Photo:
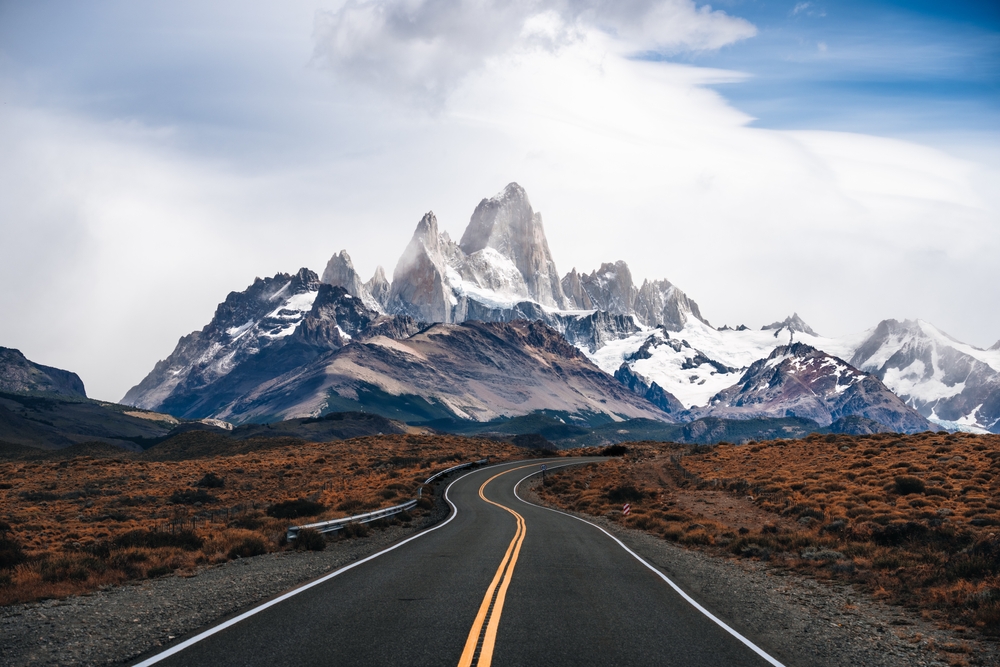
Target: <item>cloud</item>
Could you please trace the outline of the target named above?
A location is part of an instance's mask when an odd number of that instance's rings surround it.
[[[792,17],[803,15],[814,17],[825,18],[827,15],[825,10],[818,8],[811,2],[800,2],[795,5],[788,15]]]
[[[348,0],[339,9],[317,13],[315,60],[344,79],[439,99],[451,92],[466,75],[481,68],[489,59],[518,51],[542,50],[557,51],[586,37],[589,32],[598,31],[612,37],[616,48],[624,52],[662,51],[674,52],[716,49],[756,34],[753,24],[704,5],[698,8],[692,0],[444,0]]]

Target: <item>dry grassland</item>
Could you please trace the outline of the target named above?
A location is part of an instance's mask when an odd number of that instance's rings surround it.
[[[875,597],[914,609],[961,634],[974,628],[987,637],[1000,634],[1000,436],[925,433],[910,436],[887,434],[868,436],[814,435],[802,440],[692,448],[655,443],[629,444],[625,457],[551,475],[539,490],[540,497],[554,505],[595,515],[604,515],[670,540],[744,558],[760,559],[818,577],[846,580]],[[962,664],[961,646],[956,644],[952,664]],[[632,504],[627,518],[620,514],[624,503]]]
[[[151,461],[124,455],[114,458],[79,457],[60,461],[0,463],[0,605],[66,596],[125,581],[191,571],[194,567],[286,548],[284,534],[288,525],[342,517],[404,502],[414,497],[421,482],[433,473],[456,464],[485,458],[504,460],[525,454],[509,444],[480,439],[400,435],[367,437],[328,443],[298,443],[229,455],[176,461]],[[320,536],[308,534],[297,542],[300,547],[320,549],[326,544]],[[348,537],[365,534],[367,526],[349,526]],[[432,503],[426,498],[415,512],[424,512]],[[405,513],[392,520],[406,522],[413,518]]]

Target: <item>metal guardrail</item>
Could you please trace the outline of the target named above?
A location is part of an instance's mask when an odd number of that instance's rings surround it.
[[[418,491],[417,498],[395,506],[384,508],[367,513],[326,521],[296,526],[290,526],[287,530],[287,539],[291,541],[297,538],[299,531],[306,528],[315,530],[320,533],[328,533],[340,530],[350,523],[367,523],[406,511],[415,507],[422,494],[422,486],[432,483],[436,479],[454,471],[477,465],[488,463],[488,457],[477,461],[461,464],[436,473],[423,482]]]
[[[422,483],[425,485],[432,483],[436,479],[456,470],[462,469],[476,465],[488,463],[488,457],[477,461],[457,465],[434,474]],[[418,498],[420,494],[421,489],[418,489]]]

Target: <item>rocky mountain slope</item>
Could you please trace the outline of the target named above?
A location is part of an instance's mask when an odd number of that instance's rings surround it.
[[[995,346],[989,350],[981,350],[957,341],[927,322],[886,320],[869,332],[850,358],[851,364],[874,374],[906,402],[928,418],[946,427],[1000,432],[1000,348]]]
[[[171,355],[156,365],[151,373],[125,395],[123,402],[141,407],[159,409],[183,418],[199,419],[231,414],[226,407],[243,396],[276,379],[354,341],[376,337],[401,338],[417,332],[422,326],[409,316],[387,316],[367,307],[360,299],[347,293],[344,288],[320,283],[315,273],[303,268],[296,275],[280,274],[264,280],[258,279],[244,292],[231,294],[218,308],[212,321],[203,329],[182,338]],[[316,416],[306,412],[294,416]]]
[[[17,349],[0,347],[0,392],[38,392],[70,396],[86,397],[85,387],[79,376],[75,373],[35,363],[29,360]]]
[[[212,417],[234,422],[267,422],[298,417],[314,417],[332,411],[359,409],[412,421],[452,418],[484,421],[543,410],[616,419],[636,417],[667,419],[664,413],[632,393],[597,368],[557,332],[541,322],[438,324],[426,328],[408,315],[383,315],[343,289],[319,282],[317,275],[305,269],[294,275],[282,274],[255,282],[244,292],[230,294],[207,327],[181,339],[175,351],[125,396],[124,402],[190,419]]]
[[[270,421],[299,416],[321,414],[330,410],[361,409],[408,421],[451,419],[484,421],[548,410],[585,421],[630,418],[669,419],[666,415],[600,371],[555,331],[540,322],[519,321],[510,323],[465,322],[459,325],[438,323],[404,340],[382,336],[354,342],[263,384],[216,410],[215,415],[235,421]]]
[[[736,384],[714,395],[706,407],[692,411],[693,415],[700,417],[711,416],[725,418],[800,417],[810,419],[825,427],[844,417],[852,416],[870,419],[900,432],[913,433],[932,429],[931,424],[908,406],[875,377],[856,369],[842,360],[803,343],[777,347],[767,358],[754,362]]]

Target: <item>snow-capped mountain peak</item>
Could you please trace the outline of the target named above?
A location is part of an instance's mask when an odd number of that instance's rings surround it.
[[[962,343],[927,322],[920,320],[899,321],[890,319],[882,321],[857,348],[851,358],[852,364],[877,376],[909,404],[936,423],[949,428],[995,429],[1000,418],[1000,351],[979,349]]]
[[[231,292],[217,308],[212,321],[202,329],[181,338],[173,354],[158,363],[147,377],[127,393],[121,402],[140,407],[159,406],[180,385],[185,383],[208,384],[229,373],[233,368],[271,345],[293,335],[313,307],[321,284],[318,275],[304,268],[292,275],[280,273],[271,278],[258,278],[244,292]]]
[[[466,256],[470,256],[488,249],[495,251],[496,255],[490,255],[487,259],[507,258],[519,272],[531,299],[544,306],[556,308],[566,308],[566,300],[563,294],[555,264],[552,258],[543,229],[541,214],[534,211],[526,193],[517,183],[510,183],[502,192],[492,198],[482,200],[473,213],[458,245]]]
[[[695,412],[699,416],[736,418],[797,416],[808,418],[822,425],[828,425],[842,417],[854,415],[872,419],[897,430],[908,432],[926,430],[929,426],[927,421],[908,407],[876,378],[853,367],[844,361],[802,342],[775,348],[769,356],[752,364],[735,385],[712,397],[708,407]]]
[[[539,213],[534,212],[523,188],[512,182],[497,196],[480,201],[458,245],[439,229],[436,217],[430,212],[422,218],[396,267],[384,307],[387,312],[408,314],[423,321],[460,322],[469,319],[506,321],[519,318],[541,319],[567,336],[574,344],[582,343],[592,351],[596,342],[606,340],[610,332],[631,334],[641,326],[664,326],[673,331],[681,330],[690,319],[706,323],[696,303],[666,280],[646,281],[640,289],[633,284],[628,265],[622,261],[606,264],[590,274],[578,274],[575,269],[560,281],[546,240]],[[631,324],[590,317],[594,311],[632,319]],[[594,327],[611,327],[604,333],[594,331]]]
[[[794,313],[783,321],[764,326],[761,330],[773,330],[776,337],[781,330],[804,333],[814,336],[818,336],[814,330],[800,318],[797,313]]]

